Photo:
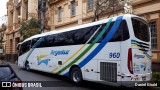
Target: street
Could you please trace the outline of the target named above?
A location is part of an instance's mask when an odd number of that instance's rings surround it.
[[[33,70],[29,71],[24,70],[19,68],[16,64],[11,64],[10,62],[10,64],[13,68],[14,70],[17,74],[22,80],[23,81],[33,81],[44,82],[42,83],[46,82],[46,84],[52,84],[48,87],[39,87],[29,88],[27,87],[22,89],[27,90],[54,90],[52,89],[57,90],[92,90],[111,89],[109,90],[115,89],[132,90],[158,90],[158,88],[146,87],[148,88],[142,87],[134,87],[130,88],[126,87],[116,87],[100,84],[92,82],[84,81],[82,85],[81,86],[77,86],[71,83],[69,79],[69,78],[57,75],[46,73],[38,71]]]

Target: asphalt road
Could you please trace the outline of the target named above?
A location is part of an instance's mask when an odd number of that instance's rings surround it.
[[[46,73],[38,71],[30,70],[32,71],[27,71],[19,68],[16,64],[12,64],[10,63],[11,67],[12,66],[14,70],[17,74],[22,80],[23,81],[36,81],[45,83],[50,85],[50,87],[42,87],[30,88],[26,87],[28,88],[23,88],[23,90],[113,90],[117,89],[126,90],[159,90],[159,88],[155,88],[149,87],[150,88],[142,87],[134,87],[130,88],[126,87],[115,87],[101,84],[92,82],[84,81],[82,85],[81,86],[77,86],[70,82],[69,78],[57,75]]]

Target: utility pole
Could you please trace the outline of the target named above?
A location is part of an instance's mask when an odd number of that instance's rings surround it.
[[[41,0],[41,11],[40,9],[41,15],[41,33],[45,32],[44,31],[44,15],[45,9],[44,4],[44,0]]]

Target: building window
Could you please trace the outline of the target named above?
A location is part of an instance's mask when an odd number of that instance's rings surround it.
[[[62,7],[58,7],[58,21],[61,21],[62,19]]]
[[[93,0],[87,0],[87,10],[92,10],[93,8]]]
[[[156,21],[152,22],[149,23],[151,31],[151,46],[152,50],[157,50],[157,28]]]
[[[72,1],[71,2],[71,16],[75,16],[76,14],[76,4],[75,0],[74,0]]]

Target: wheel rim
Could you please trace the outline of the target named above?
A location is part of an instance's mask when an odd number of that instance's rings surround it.
[[[26,65],[26,69],[29,70],[29,65]]]
[[[80,73],[77,71],[76,70],[73,74],[73,81],[75,82],[79,82],[80,80]]]

